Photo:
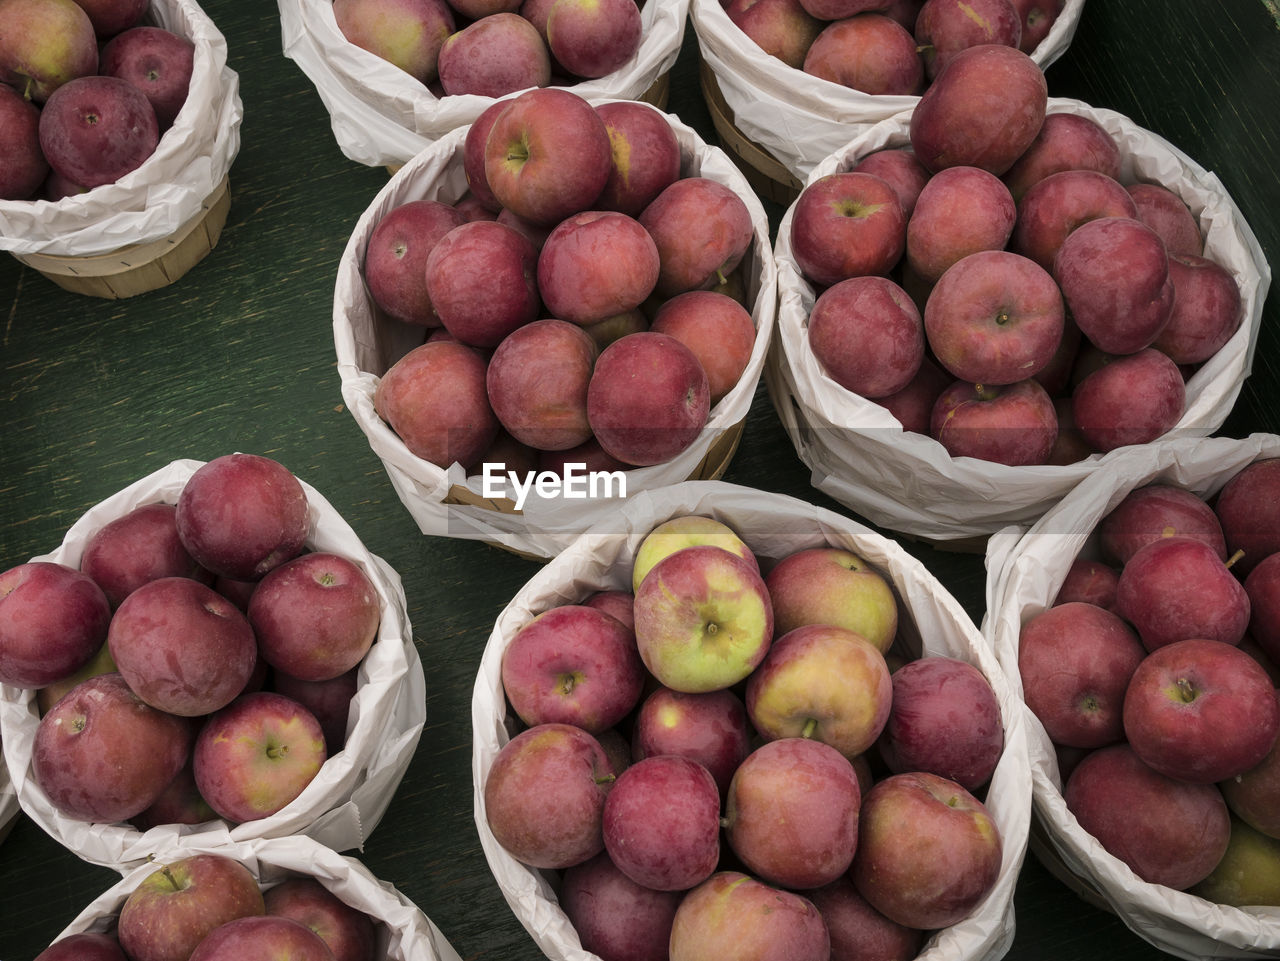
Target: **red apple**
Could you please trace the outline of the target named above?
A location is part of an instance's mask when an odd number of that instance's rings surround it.
[[[1119,573],[1117,569],[1101,561],[1080,557],[1073,559],[1054,599],[1054,605],[1076,602],[1088,603],[1113,612]]]
[[[866,12],[829,21],[808,46],[801,68],[805,73],[870,96],[915,96],[924,84],[924,66],[911,33],[895,20],[881,13]]]
[[[954,382],[952,377],[926,355],[916,373],[904,388],[896,392],[876,399],[877,403],[884,408],[907,430],[922,434],[928,434],[932,411],[940,394]]]
[[[1013,230],[1016,217],[1016,205],[1010,191],[998,177],[981,168],[966,166],[956,166],[937,171],[921,189],[907,225],[906,255],[913,270],[928,282],[937,282],[947,269],[968,255],[981,251],[1003,251]]]
[[[1065,7],[1067,0],[1011,0],[1022,21],[1022,29],[1020,49],[1029,54],[1033,53],[1046,38]]]
[[[195,562],[182,544],[176,527],[176,508],[173,504],[152,503],[138,506],[102,526],[89,539],[80,560],[80,568],[100,585],[114,609],[138,586],[163,577],[187,577],[209,583],[213,578]]]
[[[450,5],[442,0],[334,0],[333,13],[338,29],[349,42],[398,67],[425,85],[435,82],[438,76],[438,63],[442,45],[455,30],[455,15]]]
[[[851,878],[846,874],[831,883],[804,893],[819,911],[829,932],[833,959],[858,959],[862,961],[907,961],[918,956],[923,945],[925,932],[894,922],[872,907],[858,892]]]
[[[550,8],[546,22],[546,41],[551,55],[560,67],[575,77],[593,79],[604,77],[620,69],[634,57],[642,39],[642,25],[640,9],[635,0],[557,0]]]
[[[765,579],[773,609],[775,630],[781,635],[807,624],[829,624],[845,628],[865,638],[882,654],[888,651],[898,630],[898,602],[887,579],[861,556],[842,547],[821,546],[793,551],[772,567]]]
[[[1239,328],[1243,319],[1240,289],[1231,273],[1217,262],[1203,257],[1170,253],[1169,258],[1169,277],[1174,290],[1174,304],[1167,322],[1152,344],[1179,364],[1196,364],[1209,359],[1228,342]]]
[[[439,49],[437,68],[440,84],[446,96],[469,95],[500,98],[527,88],[544,89],[551,81],[551,58],[543,38],[529,21],[513,12],[499,11],[464,25],[444,39]]]
[[[167,130],[173,123],[187,98],[194,66],[195,45],[193,41],[171,30],[148,25],[137,25],[115,35],[101,50],[99,72],[126,80],[138,88],[152,105],[161,132]]]
[[[1048,176],[1066,170],[1092,170],[1118,181],[1121,174],[1121,154],[1115,138],[1096,120],[1080,114],[1059,112],[1047,114],[1037,136],[1004,175],[1003,179],[1015,201],[1019,202],[1031,186]]]
[[[41,150],[38,137],[39,107],[31,101],[26,99],[13,87],[0,83],[0,200],[28,200],[35,196],[49,172],[49,166]]]
[[[159,795],[145,810],[130,819],[130,823],[140,831],[146,831],[157,825],[180,824],[202,824],[216,819],[217,815],[201,796],[195,783],[193,767],[189,758],[186,763]]]
[[[431,251],[444,235],[465,221],[454,206],[431,200],[417,200],[400,204],[381,217],[370,235],[366,246],[363,273],[371,297],[380,309],[396,320],[433,328],[440,325],[426,287],[425,264]]]
[[[724,7],[727,16],[744,34],[766,53],[779,59],[793,69],[802,69],[807,51],[825,25],[825,21],[819,20],[806,11],[800,0],[730,0]]]
[[[821,917],[813,904],[801,895],[764,883],[738,871],[721,870],[688,893],[677,909],[673,923],[669,948],[669,961],[722,961],[731,957],[741,961],[824,961],[830,957],[830,939]]]
[[[1111,176],[1093,169],[1070,169],[1047,175],[1028,186],[1018,201],[1018,215],[1008,248],[1034,260],[1047,270],[1052,270],[1056,255],[1066,237],[1078,227],[1095,219],[1113,217],[1135,217],[1136,209],[1133,199],[1121,184]]]
[[[90,576],[64,564],[45,561],[31,561],[0,572],[0,682],[24,688],[39,688],[70,676],[89,662],[104,644],[111,616],[110,602],[104,592]]]
[[[1099,522],[1097,527],[1099,546],[1106,556],[1122,566],[1141,548],[1152,541],[1171,536],[1193,537],[1207,543],[1221,560],[1227,561],[1226,545],[1220,521],[1208,503],[1192,491],[1169,483],[1151,482],[1130,490]]]
[[[744,200],[730,187],[709,177],[689,176],[678,179],[661,191],[638,216],[639,222],[651,235],[658,249],[660,266],[655,292],[665,298],[689,290],[713,288],[737,268],[750,248],[755,233],[750,211]]]
[[[1136,211],[1135,216],[1159,235],[1171,256],[1203,256],[1204,241],[1198,221],[1180,196],[1161,184],[1141,182],[1127,185],[1126,189],[1134,201]]]
[[[899,197],[905,217],[909,218],[912,214],[920,193],[930,178],[930,174],[908,147],[890,147],[875,150],[863,156],[850,168],[852,172],[859,172],[878,176],[892,186]]]
[[[325,943],[333,955],[333,961],[374,961],[376,956],[377,934],[374,920],[369,914],[348,904],[316,878],[309,876],[293,876],[263,891],[266,915],[291,918],[315,932]]]
[[[808,341],[815,357],[832,380],[851,392],[873,399],[882,398],[904,389],[919,370],[925,356],[925,334],[920,312],[903,289],[888,278],[880,276],[859,276],[840,281],[818,294],[808,320]]]
[[[885,181],[871,174],[846,171],[824,176],[808,184],[801,192],[791,210],[790,239],[794,258],[803,275],[817,287],[830,286],[850,277],[887,274],[904,253],[906,238],[906,219],[897,192]]]
[[[159,129],[155,111],[143,93],[129,82],[114,76],[93,75],[76,78],[61,85],[51,94],[41,110],[39,129],[40,146],[51,167],[65,177],[88,188],[115,182],[142,165],[154,153],[159,141]]]
[[[636,551],[632,564],[631,583],[633,595],[651,569],[660,560],[682,548],[697,545],[710,545],[722,548],[740,557],[759,572],[759,564],[752,550],[729,525],[710,516],[690,514],[678,515],[660,523],[646,534]]]
[[[727,790],[734,771],[751,750],[752,731],[744,705],[736,693],[728,689],[697,693],[685,693],[659,686],[645,698],[634,718],[631,745],[632,758],[637,761],[660,755],[675,755],[689,758],[703,765],[713,775],[722,798]]]
[[[715,405],[738,384],[750,361],[755,343],[756,329],[750,313],[737,301],[726,294],[711,290],[683,292],[665,301],[656,312],[648,329],[674,337],[692,351],[707,374],[711,406]]]
[[[129,961],[114,934],[99,932],[82,932],[62,937],[35,956],[34,961]]]
[[[620,212],[591,210],[573,214],[561,221],[549,233],[537,262],[537,284],[546,308],[558,319],[586,325],[640,306],[653,290],[659,275],[659,250],[653,239],[639,221]],[[635,0],[623,0],[633,6]]]
[[[463,224],[446,233],[431,250],[424,266],[427,293],[442,324],[459,342],[482,349],[495,347],[513,330],[538,318],[541,306],[536,277],[537,250],[528,238],[510,226],[494,221],[481,220]]]
[[[998,44],[1021,49],[1022,18],[1009,0],[927,0],[920,9],[914,27],[914,38],[921,50],[927,78],[934,80],[961,50],[983,44]]]
[[[573,925],[583,949],[609,961],[667,961],[668,943],[676,909],[684,895],[684,891],[660,891],[637,884],[616,867],[604,851],[594,857],[564,870],[558,903]]]
[[[272,961],[284,957],[294,961],[332,961],[333,954],[319,935],[301,923],[290,918],[263,915],[246,917],[227,922],[209,933],[191,954],[190,961]]]
[[[598,104],[596,110],[609,135],[613,156],[610,174],[595,204],[598,209],[616,211],[635,217],[668,186],[680,178],[682,160],[680,146],[669,121],[662,112],[642,101],[619,100]]]
[[[1086,442],[1096,450],[1106,452],[1120,447],[1147,443],[1169,432],[1183,416],[1186,402],[1186,388],[1181,372],[1172,360],[1154,348],[1146,348],[1133,354],[1109,357],[1101,367],[1084,377],[1072,392],[1072,408],[1074,419]]]
[[[1044,388],[1034,379],[1026,379],[1009,385],[993,386],[957,381],[937,398],[931,417],[930,432],[954,458],[966,456],[1013,466],[1026,466],[1046,463],[1056,440],[1058,431],[1057,415],[1052,402]]]
[[[1268,555],[1280,550],[1280,458],[1263,457],[1250,463],[1235,473],[1219,491],[1214,506],[1223,530],[1228,552],[1234,557],[1233,570],[1243,578]]]

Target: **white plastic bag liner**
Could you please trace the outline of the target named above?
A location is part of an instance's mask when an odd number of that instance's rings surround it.
[[[1280,908],[1240,908],[1212,903],[1192,894],[1145,882],[1083,830],[1065,805],[1055,750],[1042,724],[1025,704],[1017,660],[1021,625],[1051,606],[1075,556],[1099,557],[1095,527],[1131,490],[1157,482],[1184,488],[1208,500],[1240,470],[1255,460],[1280,456],[1280,436],[1256,433],[1243,440],[1222,438],[1161,440],[1143,448],[1128,448],[1112,461],[1107,471],[1096,471],[1030,527],[1011,527],[998,532],[987,544],[987,612],[981,627],[1021,705],[1031,762],[1034,817],[1048,839],[1048,857],[1114,912],[1140,936],[1163,951],[1185,958],[1274,958],[1280,950]]]
[[[1030,818],[1029,770],[1020,705],[973,621],[939,581],[900,545],[853,520],[801,500],[718,481],[691,481],[636,495],[608,521],[591,528],[535,574],[499,615],[481,659],[472,700],[473,749],[472,764],[475,821],[486,857],[512,910],[551,961],[589,961],[597,956],[582,950],[577,934],[554,898],[553,873],[533,870],[513,858],[498,843],[487,825],[482,788],[494,759],[520,721],[507,715],[501,676],[501,657],[507,643],[522,626],[549,608],[579,602],[595,590],[630,589],[632,561],[641,542],[656,525],[687,513],[710,516],[730,526],[752,549],[766,572],[776,561],[801,549],[830,545],[854,551],[886,577],[895,590],[899,606],[899,632],[895,644],[911,656],[936,655],[962,659],[977,666],[990,681],[998,699],[1005,732],[1005,748],[985,793],[985,802],[999,828],[1004,846],[1000,876],[987,898],[963,921],[930,935],[919,957],[923,961],[995,961],[1006,953],[1014,935],[1013,890],[1025,854]]]
[[[295,62],[312,81],[331,116],[332,129],[341,151],[351,160],[371,166],[399,166],[450,131],[473,122],[496,99],[477,95],[436,96],[428,87],[398,67],[348,41],[336,24],[330,0],[279,0],[284,55]],[[634,56],[617,70],[601,78],[577,82],[567,88],[593,102],[604,99],[639,99],[676,61],[683,39],[689,0],[648,0],[642,7],[642,40]]]
[[[0,201],[0,249],[23,255],[82,256],[107,253],[129,245],[156,242],[172,235],[201,212],[203,204],[227,176],[239,148],[242,113],[237,74],[227,67],[226,40],[195,0],[153,0],[143,22],[184,36],[195,44],[193,73],[186,101],[169,129],[163,132],[155,152],[141,165],[115,182],[57,201]]]
[[[432,921],[421,910],[393,886],[376,878],[365,864],[350,856],[342,855],[306,836],[228,842],[204,838],[176,849],[171,847],[156,852],[156,862],[137,865],[126,872],[120,881],[89,903],[54,940],[82,932],[114,932],[116,919],[126,899],[150,873],[186,855],[210,853],[226,856],[245,864],[264,890],[292,877],[312,877],[349,906],[370,916],[376,922],[377,948],[374,956],[392,961],[460,961],[459,955]]]
[[[532,491],[519,514],[446,501],[454,484],[465,487],[479,500],[483,490],[480,476],[467,477],[459,464],[443,469],[415,456],[377,414],[373,402],[380,376],[402,355],[423,341],[424,329],[386,319],[376,311],[363,282],[362,268],[367,240],[381,217],[398,205],[416,199],[438,199],[452,204],[467,190],[461,159],[467,128],[458,128],[419,154],[395,174],[358,221],[340,261],[335,292],[333,326],[343,399],[384,465],[393,486],[424,534],[478,539],[542,558],[553,556],[589,526],[613,514],[620,502],[615,498],[540,497]],[[777,283],[767,214],[742,174],[722,150],[706,145],[695,131],[671,115],[666,115],[682,149],[682,176],[706,176],[731,187],[745,201],[755,229],[754,240],[743,261],[747,296],[757,335],[749,363],[736,386],[712,408],[706,427],[690,447],[666,463],[625,471],[627,494],[682,481],[695,474],[718,440],[745,420],[764,367],[776,317]]]
[[[126,823],[111,824],[91,823],[69,818],[56,810],[34,778],[30,763],[39,717],[34,691],[0,684],[0,728],[5,762],[23,810],[55,839],[87,861],[123,872],[163,850],[187,844],[210,844],[300,834],[311,836],[336,850],[358,849],[380,820],[413,755],[425,721],[425,680],[414,643],[399,575],[383,560],[369,552],[339,513],[311,486],[301,481],[308,498],[310,531],[306,543],[307,550],[335,552],[355,561],[372,580],[381,598],[381,620],[376,640],[359,667],[357,692],[351,703],[345,747],[325,761],[317,775],[296,799],[272,816],[231,826],[220,819],[197,825],[160,825],[142,833]],[[58,549],[32,559],[58,562],[77,568],[87,540],[106,523],[141,505],[156,502],[176,504],[181,489],[203,462],[179,459],[94,506],[72,525]]]
[[[21,812],[17,796],[5,765],[0,764],[0,840],[6,837]]]
[[[690,12],[701,55],[733,115],[732,123],[744,136],[767,151],[803,183],[818,163],[844,146],[859,127],[874,123],[913,107],[919,95],[870,95],[808,74],[765,52],[731,21],[720,0],[691,0]],[[1030,56],[1043,70],[1064,54],[1076,32],[1085,0],[1069,0],[1048,34]]]
[[[808,345],[807,318],[817,295],[794,261],[789,238],[794,206],[783,215],[775,247],[779,279],[778,336],[765,375],[773,402],[802,460],[812,471],[812,484],[880,526],[937,541],[985,536],[1009,524],[1028,524],[1063,497],[1075,485],[1116,456],[1095,454],[1076,464],[1014,467],[968,457],[952,458],[938,442],[925,435],[905,430],[884,407],[845,389],[827,376]],[[1271,272],[1257,239],[1219,179],[1162,138],[1139,127],[1123,115],[1072,100],[1050,98],[1048,111],[1077,113],[1097,121],[1117,139],[1123,159],[1122,182],[1147,181],[1162,184],[1181,196],[1198,219],[1205,240],[1205,255],[1229,270],[1241,289],[1243,318],[1237,333],[1187,381],[1184,416],[1166,436],[1207,435],[1223,424],[1251,367]],[[909,146],[909,110],[870,127],[814,169],[808,182],[851,167],[863,156],[879,148]]]

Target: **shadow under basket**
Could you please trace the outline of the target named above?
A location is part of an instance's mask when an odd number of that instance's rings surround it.
[[[153,242],[131,245],[101,254],[81,256],[61,256],[41,254],[12,254],[16,259],[39,272],[62,288],[73,293],[108,299],[123,299],[165,287],[179,279],[206,256],[217,243],[227,218],[230,205],[229,180],[225,178],[204,201],[199,212],[170,236]]]

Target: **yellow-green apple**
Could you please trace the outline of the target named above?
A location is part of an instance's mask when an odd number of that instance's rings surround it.
[[[646,696],[632,721],[631,754],[635,760],[661,755],[677,755],[697,761],[711,773],[723,799],[734,772],[751,750],[753,732],[742,700],[734,691],[727,689],[697,693],[686,693],[659,686]]]
[[[546,41],[551,55],[559,66],[574,77],[593,79],[604,77],[618,70],[633,58],[642,40],[642,23],[640,9],[635,0],[557,0],[550,8],[546,21]]]
[[[149,25],[138,25],[119,33],[102,47],[98,72],[126,80],[136,86],[153,106],[161,134],[170,127],[187,99],[194,66],[195,45],[193,41],[171,30]]]
[[[898,606],[892,587],[883,575],[854,551],[832,545],[797,550],[781,559],[769,572],[766,579],[774,612],[776,632],[783,634],[803,625],[824,624],[839,626],[859,634],[884,654],[892,644],[898,625]]]
[[[1264,457],[1250,463],[1232,475],[1219,492],[1213,506],[1222,526],[1229,554],[1234,557],[1233,570],[1240,576],[1245,576],[1268,555],[1280,549],[1280,458]]]
[[[108,522],[91,535],[81,556],[80,569],[94,579],[103,590],[114,609],[134,590],[146,583],[165,577],[189,577],[209,584],[213,577],[198,565],[183,546],[177,532],[175,505],[163,503],[151,503],[141,505]]]
[[[1092,170],[1118,182],[1122,167],[1119,146],[1114,136],[1095,120],[1083,115],[1064,112],[1047,113],[1037,137],[1002,177],[1015,202],[1019,202],[1031,186],[1048,176],[1066,170]]]
[[[107,637],[111,657],[131,689],[145,702],[161,711],[186,717],[200,717],[222,708],[241,693],[250,678],[258,658],[258,645],[251,624],[235,605],[208,586],[186,577],[166,577],[146,583],[126,597],[112,618]]]
[[[667,462],[691,446],[706,425],[710,410],[710,390],[708,378],[695,354],[675,337],[652,331],[642,331],[619,338],[599,353],[588,387],[587,400],[588,422],[596,439],[606,453],[631,466],[647,466]]]
[[[380,218],[366,244],[363,274],[370,296],[381,310],[396,320],[433,328],[440,325],[426,288],[425,265],[430,252],[444,235],[464,222],[462,215],[451,205],[433,200],[414,200],[398,205]]]
[[[669,121],[662,112],[642,101],[619,100],[598,104],[596,110],[608,132],[612,150],[611,172],[594,206],[603,210],[614,210],[635,217],[664,189],[680,177],[682,159],[679,144]]]
[[[705,176],[688,176],[676,180],[660,192],[638,216],[638,220],[654,239],[660,258],[660,271],[655,290],[663,298],[689,290],[713,288],[737,268],[749,249],[755,232],[750,212],[742,198],[728,185]]]
[[[1022,21],[1020,49],[1029,54],[1035,51],[1047,36],[1065,7],[1066,0],[1010,0]]]
[[[850,170],[877,176],[889,183],[898,195],[905,216],[909,218],[913,212],[920,193],[931,175],[907,147],[887,147],[870,152],[858,160]]]
[[[114,933],[96,932],[82,932],[64,936],[36,955],[34,961],[128,961]]]
[[[847,873],[826,885],[806,891],[805,895],[817,908],[825,923],[831,940],[832,958],[857,958],[863,961],[898,961],[917,957],[923,945],[925,932],[894,922],[872,907],[858,892]]]
[[[990,385],[957,381],[939,395],[931,415],[930,434],[954,457],[970,457],[1015,466],[1039,465],[1047,462],[1058,435],[1058,423],[1053,401],[1043,387],[1032,377],[1012,384]]]
[[[953,379],[926,354],[917,372],[903,389],[875,400],[888,411],[906,430],[928,435],[933,407],[941,393],[953,383]]]
[[[924,771],[894,774],[877,782],[863,798],[859,821],[859,842],[850,873],[860,894],[876,909],[901,925],[928,930],[947,927],[965,918],[988,895],[999,875],[1003,851],[1001,831],[984,804],[955,782]]]
[[[635,631],[640,657],[659,683],[678,691],[694,693],[728,688],[747,677],[765,657],[773,637],[773,616],[768,590],[754,563],[713,545],[697,545],[680,549],[657,562],[635,591]]]
[[[962,49],[985,44],[999,44],[1020,49],[1022,20],[1010,0],[926,0],[918,13],[913,33],[924,63],[926,77],[932,81]]]
[[[861,790],[853,765],[841,752],[823,742],[802,737],[786,737],[760,745],[745,759],[734,774],[727,794],[723,822],[728,845],[752,875],[777,886],[801,890],[823,886],[847,873],[858,845]]]
[[[40,688],[71,675],[88,663],[105,641],[111,615],[110,603],[100,586],[88,575],[68,565],[50,561],[28,561],[0,573],[0,682],[22,688]]]
[[[810,312],[807,328],[809,346],[825,372],[841,387],[868,399],[879,399],[903,390],[919,370],[925,354],[925,336],[922,318],[913,301],[901,287],[886,276],[870,275],[845,279],[823,290],[818,296]]]
[[[1001,177],[1030,145],[1039,131],[1047,111],[1047,84],[1041,67],[1028,55],[1015,48],[999,44],[981,44],[957,52],[943,72],[930,84],[913,110],[909,125],[911,146],[924,166],[934,172],[947,167],[961,165],[977,166]]]
[[[116,933],[127,955],[136,961],[185,961],[203,939],[217,927],[239,918],[264,915],[264,900],[257,879],[241,861],[217,853],[198,853],[178,857],[154,869],[129,893],[120,909]]]
[[[808,46],[801,68],[807,74],[870,96],[915,96],[924,86],[924,65],[912,34],[894,19],[878,12],[866,12],[828,22]]]
[[[905,249],[906,219],[897,191],[888,183],[873,174],[845,171],[822,176],[802,189],[791,209],[790,239],[794,258],[803,275],[817,287],[830,286],[850,277],[887,274],[900,259]]]
[[[442,45],[455,30],[455,17],[452,6],[442,0],[334,0],[333,13],[338,28],[348,41],[403,70],[425,85],[433,83],[438,77],[438,62]]]
[[[1046,175],[1029,186],[1019,198],[1017,219],[1010,240],[1009,249],[1032,259],[1050,271],[1063,240],[1076,228],[1095,219],[1111,217],[1136,217],[1136,207],[1132,198],[1123,186],[1113,177],[1093,169],[1069,169]]]
[[[1099,367],[1083,377],[1071,393],[1073,418],[1084,440],[1096,451],[1107,452],[1122,447],[1147,443],[1169,432],[1182,417],[1186,406],[1186,386],[1181,370],[1169,357],[1154,348],[1149,347],[1128,355],[1107,355]]]
[[[201,796],[195,783],[193,766],[190,759],[147,809],[130,819],[130,823],[141,832],[157,825],[174,824],[200,824],[215,820],[218,816]]]
[[[1272,838],[1280,838],[1280,741],[1278,741],[1263,760],[1249,769],[1223,781],[1219,785],[1228,806],[1234,814],[1254,829]],[[1280,691],[1275,695],[1280,698]]]
[[[206,936],[191,954],[190,961],[274,961],[279,958],[288,958],[292,961],[333,961],[333,954],[320,936],[305,925],[290,918],[267,915],[242,917],[221,925]]]
[[[987,784],[1003,753],[1005,738],[999,703],[987,677],[974,665],[958,658],[936,655],[913,659],[892,673],[892,705],[877,744],[881,757],[892,774],[924,770],[956,782],[970,792],[977,792]]]
[[[39,125],[40,146],[50,166],[64,176],[88,188],[113,183],[142,165],[154,153],[159,140],[159,128],[155,112],[145,95],[128,81],[113,76],[93,75],[73,79],[59,86],[42,107]]]
[[[969,166],[957,166],[940,170],[929,179],[922,189],[907,224],[906,255],[911,268],[928,283],[936,283],[950,267],[968,255],[981,251],[1003,252],[1013,229],[1016,217],[1016,205],[1010,192],[1001,179],[983,169]]]
[[[722,961],[726,958],[750,961],[824,961],[830,957],[830,939],[822,919],[814,905],[802,895],[767,884],[739,871],[721,870],[687,893],[677,910],[673,922],[669,948],[669,961]]]
[[[550,723],[524,729],[498,751],[485,777],[483,795],[486,823],[498,843],[516,859],[534,868],[563,869],[587,860],[604,850],[602,819],[605,802],[617,776],[600,742],[586,730],[568,724]]]
[[[573,724],[595,734],[617,725],[640,702],[644,684],[644,667],[640,659],[632,630],[615,618],[590,606],[567,604],[546,610],[521,627],[509,640],[501,658],[501,676],[504,692],[517,716],[528,726],[554,722]]]
[[[807,12],[799,0],[729,0],[724,9],[727,16],[744,34],[766,53],[779,59],[794,69],[802,69],[808,49],[826,24]]]
[[[636,961],[665,961],[675,912],[684,895],[684,891],[659,891],[637,884],[615,866],[605,851],[592,858],[567,869],[563,873],[558,902],[574,927],[583,950],[603,958],[632,959]]]
[[[631,583],[633,593],[637,590],[647,574],[658,561],[682,548],[697,545],[710,545],[719,547],[737,555],[759,570],[759,563],[753,551],[728,524],[706,515],[679,515],[657,525],[642,540],[633,561]]]
[[[291,876],[263,891],[265,912],[269,916],[287,917],[299,922],[319,935],[333,955],[333,961],[374,961],[377,943],[377,933],[374,919],[364,911],[347,903],[314,876]]]
[[[1125,689],[1146,652],[1133,628],[1114,612],[1084,601],[1067,601],[1046,609],[1024,623],[1019,633],[1018,664],[1024,700],[1055,744],[1092,749],[1124,739],[1122,715]]]
[[[3,0],[0,4],[0,81],[11,85],[23,98],[38,104],[44,104],[55,89],[72,79],[95,74],[99,63],[98,43],[91,19],[83,8],[73,0]]]
[[[1122,567],[1139,549],[1152,541],[1171,536],[1185,536],[1203,540],[1222,561],[1227,561],[1226,543],[1221,524],[1211,506],[1201,497],[1188,489],[1162,482],[1151,482],[1130,490],[1099,522],[1097,528],[1099,548],[1107,558]]]
[[[551,60],[545,41],[532,24],[516,13],[504,10],[466,24],[446,38],[440,47],[437,62],[438,78],[445,94],[501,97],[528,88],[545,88],[551,79]]]
[[[1280,906],[1280,840],[1259,832],[1238,818],[1232,818],[1230,835],[1226,850],[1221,860],[1208,876],[1192,888],[1190,892],[1214,903],[1236,906]]]
[[[1144,763],[1127,743],[1118,743],[1089,752],[1076,763],[1065,783],[1063,797],[1067,808],[1082,829],[1092,835],[1106,851],[1128,866],[1141,880],[1183,891],[1207,877],[1224,855],[1230,832],[1230,814],[1219,790],[1213,784],[1200,784],[1165,776]]]
[[[271,691],[258,691],[240,695],[227,706],[209,716],[196,739],[192,757],[197,787],[207,802],[222,818],[237,823],[257,820],[275,814],[299,796],[319,772],[327,756],[323,731],[314,715],[300,703]]]
[[[1163,645],[1147,654],[1133,674],[1124,696],[1123,713],[1124,733],[1133,751],[1151,768],[1167,776],[1196,783],[1214,783],[1236,777],[1261,763],[1272,750],[1280,729],[1280,711],[1270,679],[1258,661],[1229,643],[1192,637]]]
[[[61,697],[83,681],[91,677],[116,671],[116,667],[111,657],[109,646],[105,641],[87,663],[70,675],[39,688],[36,692],[36,699],[40,714],[45,714]]]
[[[614,866],[636,883],[655,890],[686,891],[712,875],[720,857],[720,794],[712,774],[697,761],[680,755],[658,755],[632,762],[617,778],[604,803],[601,826],[606,851]]]
[[[1167,323],[1151,344],[1179,364],[1196,364],[1209,359],[1225,345],[1239,328],[1243,317],[1240,290],[1232,274],[1216,261],[1199,256],[1169,253],[1169,279],[1174,289],[1174,303]]]
[[[35,196],[50,171],[41,149],[38,138],[39,108],[7,84],[0,83],[0,200],[28,200]]]
[[[764,659],[748,678],[744,697],[748,714],[755,728],[765,740],[801,737],[823,742],[850,758],[864,752],[877,741],[890,715],[893,685],[883,654],[865,638],[845,628],[821,623],[802,626],[777,636]]]
[[[358,665],[336,677],[320,681],[303,680],[276,670],[271,671],[269,689],[299,702],[314,714],[320,723],[324,735],[327,756],[332,756],[344,748],[352,700],[357,692],[359,681]]]
[[[521,326],[506,336],[494,351],[486,371],[486,391],[495,416],[514,439],[537,450],[564,450],[578,446],[592,437],[587,412],[587,393],[597,353],[596,344],[582,327],[565,320],[543,318]]]
[[[487,360],[477,349],[451,340],[423,343],[397,360],[378,382],[374,400],[377,413],[403,441],[411,453],[442,468],[456,462],[467,468],[479,461],[497,435],[500,425],[489,403],[486,387]]]
[[[1136,210],[1135,216],[1158,234],[1164,242],[1170,255],[1203,256],[1204,240],[1198,220],[1181,197],[1163,184],[1144,182],[1126,184],[1126,189],[1134,202]]]
[[[750,314],[743,305],[726,294],[711,290],[685,291],[667,300],[658,308],[648,329],[670,335],[681,341],[695,354],[708,377],[711,404],[715,405],[739,382],[750,361],[755,342],[755,326]]]
[[[1108,563],[1091,558],[1077,557],[1070,564],[1053,602],[1056,605],[1074,602],[1083,602],[1114,612],[1115,597],[1119,571]]]
[[[1250,622],[1250,601],[1242,583],[1211,546],[1195,536],[1174,535],[1156,539],[1137,550],[1122,567],[1117,586],[1116,612],[1133,625],[1148,651],[1190,638],[1210,639],[1238,646]]]
[[[424,267],[427,293],[443,326],[461,343],[483,348],[495,348],[511,331],[538,318],[541,306],[536,277],[537,249],[527,237],[508,225],[493,221],[482,220],[465,223],[444,234],[430,251]]]
[[[307,495],[296,477],[283,464],[265,456],[245,453],[235,453],[216,457],[198,468],[188,479],[178,497],[176,519],[180,540],[195,560],[216,575],[256,581],[275,566],[301,553],[309,530]]]
[[[546,308],[555,318],[585,325],[639,307],[652,292],[659,275],[659,250],[648,232],[635,218],[616,211],[589,210],[571,214],[557,224],[548,234],[537,261],[537,284]],[[634,6],[635,0],[622,0]]]

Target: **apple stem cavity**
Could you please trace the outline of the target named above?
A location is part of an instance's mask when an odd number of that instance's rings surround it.
[[[1191,703],[1197,698],[1197,692],[1194,686],[1190,680],[1184,677],[1181,677],[1176,680],[1175,687],[1177,696],[1185,703]]]

